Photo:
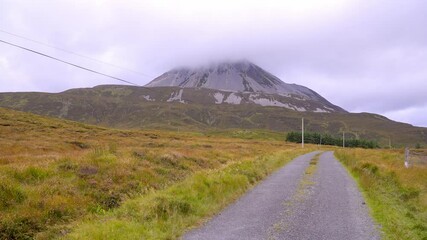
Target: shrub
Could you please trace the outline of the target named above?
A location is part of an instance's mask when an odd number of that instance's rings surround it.
[[[362,168],[366,173],[374,175],[378,175],[378,170],[379,170],[377,166],[373,164],[369,163],[364,163],[362,166]]]
[[[60,164],[58,166],[58,170],[66,172],[67,171],[73,171],[77,169],[78,167],[78,165],[72,162],[71,159],[67,158],[64,158]]]
[[[3,181],[1,182],[0,183],[0,209],[2,210],[10,207],[16,204],[22,203],[26,198],[26,196],[22,190],[17,186],[9,182]]]
[[[34,239],[34,235],[42,229],[41,225],[38,220],[29,218],[22,218],[14,221],[2,222],[0,226],[0,239],[20,239],[27,240]]]
[[[98,173],[98,169],[97,167],[89,166],[83,166],[85,167],[81,167],[78,172],[78,175],[82,177],[93,175]]]
[[[186,215],[191,211],[191,207],[189,202],[181,199],[175,199],[174,197],[170,196],[157,196],[154,200],[155,204],[154,211],[155,217],[164,219],[165,220],[169,218],[171,216],[178,214],[182,214]]]
[[[171,154],[164,154],[160,156],[160,161],[166,165],[168,165],[174,167],[178,166],[179,160],[182,156],[178,154],[174,153],[169,153]]]
[[[117,194],[110,194],[106,196],[101,200],[102,206],[103,206],[107,209],[109,209],[116,208],[120,206],[121,199],[119,195]]]
[[[93,152],[90,155],[91,160],[96,164],[98,165],[101,164],[112,164],[116,163],[117,159],[117,158],[114,152],[116,150],[112,149],[107,149],[109,150],[102,148],[95,148]]]
[[[79,147],[81,149],[86,149],[90,148],[90,145],[89,144],[78,141],[72,141],[70,142],[66,142],[68,143],[75,146]]]
[[[134,151],[132,154],[133,156],[139,159],[143,159],[146,155],[144,152],[140,151]]]
[[[50,173],[46,170],[40,168],[34,167],[30,167],[22,171],[15,171],[13,175],[15,179],[22,183],[31,184],[39,183],[40,182],[49,177]]]

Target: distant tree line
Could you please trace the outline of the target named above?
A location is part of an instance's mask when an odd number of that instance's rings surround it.
[[[312,133],[308,132],[304,134],[304,142],[314,144],[330,145],[337,146],[342,146],[343,138],[336,138],[328,134]],[[345,139],[345,146],[353,148],[368,148],[372,149],[375,148],[379,148],[378,142],[361,139]],[[301,132],[289,132],[286,137],[286,141],[298,143],[302,143],[302,136]]]

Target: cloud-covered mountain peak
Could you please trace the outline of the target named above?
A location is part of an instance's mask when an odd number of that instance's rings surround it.
[[[244,60],[242,61],[216,63],[194,68],[178,68],[167,72],[158,77],[146,85],[146,87],[153,87],[172,86],[184,88],[204,88],[229,91],[238,92],[255,92],[272,94],[276,94],[284,96],[296,96],[304,99],[319,100],[324,99],[313,91],[303,86],[285,83],[275,76],[249,61]]]

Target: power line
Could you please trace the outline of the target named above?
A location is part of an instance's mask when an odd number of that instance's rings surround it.
[[[68,50],[63,48],[61,48],[35,40],[19,35],[0,29],[0,32],[16,37],[41,45],[54,49],[64,52],[83,58],[96,62],[104,64],[120,69],[132,72],[146,77],[153,78],[153,77],[144,73],[127,68],[113,64],[106,62],[87,56],[77,53]]]
[[[127,83],[132,85],[139,86],[139,85],[123,79],[119,78],[106,74],[78,65],[62,60],[57,58],[40,52],[24,47],[5,41],[0,39],[0,42],[19,48],[36,54],[64,63],[81,69],[94,73],[108,77],[119,81]]]

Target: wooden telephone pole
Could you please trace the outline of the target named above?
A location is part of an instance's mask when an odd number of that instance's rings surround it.
[[[304,118],[302,118],[302,148],[304,148]]]
[[[343,130],[343,148],[345,148],[345,132]]]

